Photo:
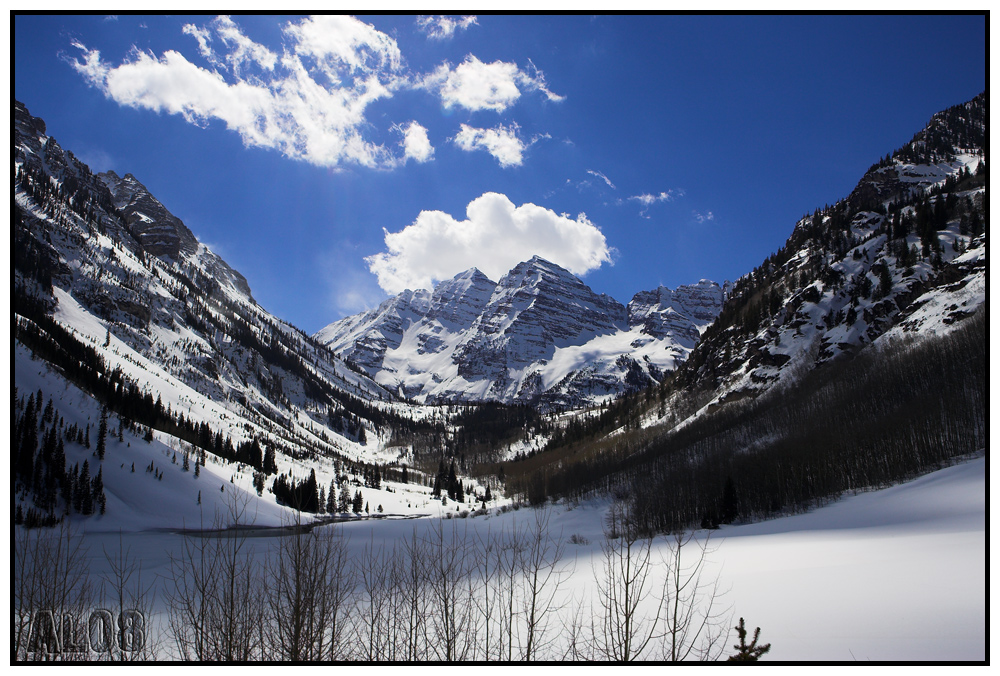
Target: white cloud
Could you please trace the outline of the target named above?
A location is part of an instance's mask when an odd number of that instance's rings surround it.
[[[398,71],[402,59],[395,40],[356,19],[342,16],[321,16],[286,25],[284,31],[289,41],[281,57],[249,39],[229,17],[218,17],[205,27],[185,26],[183,30],[197,39],[199,52],[215,66],[231,72],[229,80],[215,70],[198,67],[177,51],[167,51],[159,58],[136,49],[117,67],[102,60],[99,52],[74,42],[84,56],[69,63],[91,83],[121,105],[181,115],[190,122],[202,125],[217,119],[241,136],[245,145],[276,149],[291,158],[330,168],[349,163],[370,167],[391,168],[406,160],[362,137],[367,106],[378,99],[390,97],[403,81]],[[252,77],[244,73],[252,66],[256,71]],[[222,46],[218,52],[212,49],[213,41]]]
[[[419,16],[416,21],[417,28],[426,34],[431,39],[442,40],[451,38],[458,29],[464,30],[473,25],[478,25],[477,17],[473,15],[456,17],[441,15],[433,15],[429,16]]]
[[[255,42],[243,34],[237,25],[227,16],[219,16],[212,22],[222,42],[231,49],[226,58],[234,74],[239,75],[242,69],[249,63],[255,64],[269,71],[273,71],[278,59],[276,54],[262,45]]]
[[[500,125],[492,129],[481,129],[462,124],[459,132],[452,141],[462,150],[469,151],[480,149],[485,150],[495,157],[502,167],[520,166],[523,161],[523,154],[527,146],[519,137],[519,129],[515,123],[508,127]]]
[[[405,289],[431,288],[435,282],[449,278],[474,266],[493,279],[498,279],[518,263],[539,255],[579,275],[611,262],[612,251],[600,230],[581,213],[575,218],[529,203],[516,207],[506,196],[495,193],[485,193],[467,205],[465,220],[458,220],[441,211],[422,211],[413,223],[397,233],[385,232],[386,251],[366,258],[370,271],[376,275],[380,287],[389,293],[397,293]]]
[[[320,68],[334,84],[339,84],[342,75],[352,76],[356,71],[367,73],[399,70],[401,63],[401,53],[394,39],[371,26],[352,17],[340,15],[323,15],[306,18],[297,24],[289,23],[284,32],[295,41],[294,52],[297,57],[312,57],[317,61]]]
[[[427,133],[427,129],[415,121],[411,121],[406,126],[396,125],[395,129],[403,134],[404,159],[413,159],[419,163],[423,163],[428,161],[434,156],[434,149],[430,142]]]
[[[654,203],[666,201],[672,201],[674,198],[674,193],[671,189],[670,191],[662,192],[655,194],[646,193],[639,195],[628,197],[629,200],[637,201],[645,207],[651,206]]]
[[[470,54],[463,63],[453,68],[447,61],[419,83],[424,87],[439,94],[446,109],[457,105],[471,111],[490,110],[501,112],[513,104],[520,97],[522,88],[527,91],[539,90],[551,101],[560,101],[565,98],[548,90],[543,75],[529,62],[534,75],[521,70],[516,64],[499,61],[487,64]]]
[[[599,171],[593,170],[587,170],[587,173],[592,175],[601,179],[612,189],[617,190],[616,186],[612,182],[606,175]]]
[[[212,41],[212,32],[206,28],[200,28],[192,24],[185,24],[182,28],[183,33],[193,36],[196,40],[198,44],[199,53],[211,63],[218,65],[219,63],[214,51],[210,45]]]
[[[703,213],[697,212],[693,212],[695,218],[699,224],[714,220],[714,214],[710,211]]]
[[[671,202],[678,197],[684,195],[684,190],[672,190],[662,191],[656,194],[649,193],[645,193],[628,197],[628,200],[638,202],[641,206],[639,214],[643,217],[649,218],[648,213],[650,207],[655,204],[661,202]]]
[[[447,62],[426,77],[405,72],[402,55],[395,39],[350,16],[325,15],[289,22],[283,26],[284,43],[279,53],[253,40],[228,16],[219,16],[200,26],[186,23],[181,30],[196,39],[197,53],[209,63],[203,68],[176,50],[167,50],[161,56],[134,48],[121,63],[106,62],[98,51],[74,41],[83,54],[68,61],[90,84],[121,105],[178,115],[201,127],[218,120],[240,136],[246,146],[277,150],[290,158],[333,169],[350,164],[390,170],[412,159],[420,163],[432,159],[434,151],[424,126],[414,121],[390,127],[404,134],[400,150],[390,142],[377,143],[369,139],[374,128],[367,116],[369,105],[405,89],[424,89],[441,97],[446,107],[460,106],[470,110],[506,111],[525,91],[538,91],[553,101],[564,98],[549,91],[541,72],[529,60],[526,70],[502,61],[484,64],[471,54],[455,69]],[[522,141],[516,122],[486,130],[463,125],[452,141],[464,150],[486,150],[505,167],[521,165],[525,149],[545,135]],[[473,24],[475,18],[452,19],[455,31]],[[425,24],[428,30],[446,25],[431,19]]]

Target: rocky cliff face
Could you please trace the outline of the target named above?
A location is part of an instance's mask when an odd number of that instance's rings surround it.
[[[182,263],[189,262],[204,272],[207,279],[223,286],[228,286],[247,297],[252,294],[245,278],[216,255],[204,247],[182,221],[175,216],[154,197],[143,184],[130,173],[120,178],[113,170],[96,175],[111,193],[114,203],[124,218],[132,235],[139,241],[145,251],[162,259]]]
[[[491,400],[540,404],[549,407],[571,407],[592,403],[658,380],[692,349],[700,332],[720,310],[724,293],[718,285],[707,280],[672,291],[664,288],[638,294],[627,308],[611,297],[596,293],[567,270],[537,256],[516,266],[496,284],[474,269],[439,284],[433,291],[406,291],[382,303],[377,309],[332,323],[314,336],[368,372],[381,384],[408,397],[427,402]]]

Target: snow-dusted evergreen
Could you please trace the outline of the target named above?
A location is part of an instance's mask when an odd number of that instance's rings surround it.
[[[496,284],[474,268],[439,284],[432,290],[406,291],[382,303],[377,309],[334,322],[316,334],[315,338],[365,370],[375,381],[407,398],[425,402],[494,401],[540,405],[547,408],[576,408],[654,384],[683,360],[721,309],[725,291],[707,279],[672,291],[664,287],[636,294],[627,308],[605,294],[597,294],[564,268],[537,256],[516,266]]]

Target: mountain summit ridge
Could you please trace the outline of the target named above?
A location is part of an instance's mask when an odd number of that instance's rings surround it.
[[[606,294],[598,294],[568,270],[537,255],[516,265],[495,284],[474,267],[438,284],[432,291],[403,291],[370,311],[338,320],[316,333],[314,337],[361,368],[383,385],[409,398],[430,403],[492,401],[540,404],[546,407],[576,407],[604,400],[619,393],[653,384],[682,360],[698,340],[699,332],[717,316],[726,292],[709,279],[671,291],[665,287],[636,294],[627,307]]]

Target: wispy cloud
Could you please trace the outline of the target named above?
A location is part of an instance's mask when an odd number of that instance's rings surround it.
[[[631,196],[627,199],[634,201],[636,201],[646,207],[647,207],[658,202],[671,201],[674,199],[674,195],[673,191],[668,191],[655,194],[646,193],[639,195]]]
[[[575,219],[531,203],[515,206],[505,195],[489,192],[475,199],[467,207],[465,220],[458,220],[442,211],[422,211],[413,223],[397,232],[385,232],[386,251],[365,259],[382,289],[389,293],[397,293],[405,289],[431,288],[435,282],[449,278],[472,267],[477,267],[490,278],[497,279],[518,263],[538,254],[580,275],[611,262],[613,253],[600,229],[581,213]]]
[[[416,23],[418,30],[426,34],[431,40],[443,40],[451,38],[459,30],[464,30],[473,25],[478,25],[477,17],[473,15],[455,17],[442,15],[424,15],[417,18]]]
[[[672,190],[662,191],[655,193],[645,193],[631,196],[627,198],[630,201],[638,202],[641,207],[639,212],[642,217],[649,218],[648,214],[649,208],[658,203],[665,202],[673,202],[676,198],[684,195],[684,190]]]
[[[523,91],[539,91],[550,101],[560,101],[566,98],[550,91],[545,82],[544,75],[529,61],[529,72],[522,70],[514,63],[499,61],[484,63],[472,55],[468,55],[463,63],[453,67],[448,61],[420,80],[420,86],[437,93],[446,108],[460,106],[471,111],[490,110],[502,112],[515,103]]]
[[[700,224],[710,221],[714,220],[714,214],[710,211],[703,213],[695,211],[693,214],[696,221]]]
[[[593,170],[587,170],[587,173],[601,179],[605,182],[607,186],[614,190],[617,190],[616,186],[612,182],[606,175],[599,171]]]

